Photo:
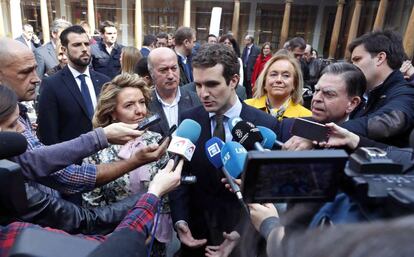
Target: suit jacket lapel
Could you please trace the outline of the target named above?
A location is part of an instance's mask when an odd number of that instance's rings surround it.
[[[240,117],[241,118],[244,120],[252,122],[254,125],[256,121],[256,116],[253,114],[251,112],[247,106],[243,101],[242,104],[242,108],[241,112]]]
[[[79,89],[76,81],[72,74],[67,66],[65,67],[64,67],[61,74],[64,84],[78,103],[86,116],[89,117],[82,95]]]
[[[56,63],[58,63],[57,56],[56,58],[56,53],[54,48],[52,42],[49,42],[47,48],[48,53],[52,59],[56,61]]]
[[[201,106],[200,109],[201,111],[200,112],[199,119],[197,119],[202,129],[202,132],[198,141],[201,142],[205,142],[212,137],[211,130],[210,118],[209,117],[208,112],[205,111],[204,107]],[[203,148],[205,147],[203,146],[202,146]]]
[[[89,71],[90,73],[91,79],[93,83],[96,99],[98,99],[100,94],[101,88],[102,83],[101,82],[99,78],[97,77],[95,72],[90,69]]]
[[[169,130],[168,123],[166,116],[164,112],[161,104],[158,100],[154,89],[151,94],[151,98],[153,99],[150,107],[150,111],[153,113],[157,113],[162,117],[160,118],[166,122],[161,122],[159,125],[161,129],[162,133],[162,134],[166,134]]]

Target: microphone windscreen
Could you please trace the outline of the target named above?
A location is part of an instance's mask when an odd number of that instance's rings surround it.
[[[263,147],[264,148],[268,149],[272,149],[275,142],[277,138],[276,134],[270,129],[266,127],[261,126],[257,126],[263,138],[262,142],[261,143]]]
[[[234,127],[238,122],[242,121],[243,120],[239,117],[234,117],[230,119],[229,119],[228,123],[229,131],[232,131]]]
[[[263,138],[261,134],[260,133],[259,129],[252,124],[245,121],[240,121],[233,127],[232,131],[233,139],[241,144],[244,148],[248,150],[252,150],[255,148],[254,145],[257,142],[262,142]]]
[[[0,159],[4,159],[19,155],[25,152],[27,148],[27,141],[25,137],[19,133],[13,132],[0,132]]]
[[[238,178],[244,168],[245,161],[247,157],[247,152],[245,148],[239,143],[232,141],[233,142],[229,142],[225,143],[221,150],[221,157],[223,164],[224,167],[233,178]]]
[[[189,139],[193,144],[195,144],[200,136],[201,132],[201,128],[200,124],[193,120],[189,119],[186,119],[181,122],[176,131],[176,136],[177,136]]]
[[[217,137],[212,137],[212,138],[208,140],[205,144],[205,148],[206,154],[210,162],[215,168],[220,169],[223,165],[221,158],[221,150],[224,145],[223,141]]]

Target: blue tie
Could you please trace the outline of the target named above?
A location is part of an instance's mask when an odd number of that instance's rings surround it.
[[[89,118],[92,119],[92,118],[94,111],[92,100],[90,95],[88,87],[85,80],[85,74],[81,74],[77,77],[80,79],[81,83],[81,93],[84,100],[85,105],[88,113]]]

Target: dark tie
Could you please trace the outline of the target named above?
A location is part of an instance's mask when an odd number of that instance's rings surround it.
[[[225,141],[225,130],[223,122],[224,118],[224,115],[215,115],[214,118],[215,116],[216,125],[213,132],[213,136],[216,137],[220,138],[221,140]]]
[[[81,74],[77,77],[80,79],[81,83],[81,93],[84,100],[85,105],[88,113],[89,118],[92,119],[92,118],[94,111],[92,100],[90,95],[88,87],[85,80],[85,74]]]

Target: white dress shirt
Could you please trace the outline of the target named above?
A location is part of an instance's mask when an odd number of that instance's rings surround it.
[[[81,74],[85,74],[85,81],[88,87],[89,93],[90,94],[93,106],[94,110],[95,109],[97,104],[97,100],[93,83],[90,75],[89,68],[88,66],[84,73],[80,73],[80,72],[73,68],[68,64],[68,67],[74,77],[80,91],[81,93],[81,80],[77,77]]]

